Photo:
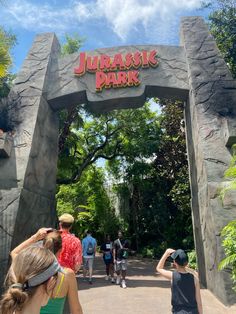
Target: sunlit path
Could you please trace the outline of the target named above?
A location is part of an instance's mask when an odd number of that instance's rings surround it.
[[[127,282],[127,289],[123,289],[109,282],[105,281],[104,269],[101,257],[96,259],[96,260],[93,286],[87,282],[83,282],[80,273],[78,280],[80,289],[79,294],[82,306],[83,306],[84,314],[102,314],[106,313],[121,314],[166,314],[171,313],[170,298],[170,283],[160,276],[155,273],[155,268],[156,262],[145,260],[141,260],[133,259],[129,261],[128,277]],[[226,308],[207,290],[201,290],[202,295],[204,314],[231,314],[236,313],[236,308]]]

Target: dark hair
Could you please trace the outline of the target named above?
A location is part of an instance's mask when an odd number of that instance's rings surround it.
[[[91,230],[88,229],[86,232],[86,234],[92,234]]]
[[[62,228],[67,229],[69,229],[72,225],[73,223],[64,222],[60,222]]]
[[[48,233],[46,237],[44,238],[43,243],[44,247],[48,249],[54,253],[55,255],[62,247],[62,243],[61,232],[57,230],[52,230],[52,231]]]

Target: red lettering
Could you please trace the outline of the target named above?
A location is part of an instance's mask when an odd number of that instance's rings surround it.
[[[81,53],[80,54],[80,59],[79,57],[80,62],[79,67],[74,68],[74,72],[75,74],[80,76],[84,74],[85,73],[86,65],[86,54],[87,53],[83,52]]]
[[[140,52],[136,52],[134,55],[134,62],[133,66],[136,68],[140,67],[141,65],[141,56]]]
[[[96,72],[96,91],[101,91],[104,86],[106,82],[106,74],[103,72],[100,71]]]
[[[125,68],[129,69],[132,65],[133,67],[133,57],[132,53],[128,53],[127,55],[126,53],[125,61],[126,59],[125,64]]]
[[[100,60],[100,70],[109,70],[110,68],[111,62],[111,58],[109,56],[105,55],[101,55]]]
[[[105,87],[107,88],[110,88],[111,86],[116,87],[118,84],[116,77],[116,73],[114,72],[110,72],[107,74],[106,83]]]
[[[127,85],[127,73],[125,72],[118,72],[117,75],[117,80],[118,86],[123,86],[123,87]]]
[[[140,84],[140,82],[138,78],[139,72],[140,71],[129,71],[128,74],[128,86],[132,86],[134,85],[136,86]]]
[[[118,68],[119,69],[124,69],[124,65],[123,61],[122,56],[121,54],[116,54],[114,57],[113,64],[112,62],[111,69],[113,69],[114,70]]]
[[[149,67],[147,53],[146,49],[145,51],[142,51],[142,67],[145,68]]]
[[[150,66],[155,67],[157,66],[159,62],[158,61],[156,58],[157,54],[157,51],[156,50],[152,50],[149,55],[149,59],[148,61],[150,65]]]
[[[88,55],[87,62],[87,71],[90,72],[96,72],[94,71],[98,70],[98,56],[93,57],[89,56]]]

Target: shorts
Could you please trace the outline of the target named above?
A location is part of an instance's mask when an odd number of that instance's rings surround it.
[[[199,314],[198,309],[186,310],[182,310],[184,309],[180,310],[172,310],[172,314]]]
[[[125,259],[121,259],[123,260],[117,260],[115,264],[115,271],[119,271],[121,270],[123,271],[127,270],[127,260]]]
[[[87,269],[92,269],[93,267],[94,257],[83,257],[83,267]]]
[[[113,259],[107,259],[103,258],[105,265],[108,265],[113,264]]]

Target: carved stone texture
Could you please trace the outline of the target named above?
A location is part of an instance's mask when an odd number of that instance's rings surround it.
[[[0,278],[0,284],[2,284],[4,275],[6,273],[9,260],[9,253],[12,248],[34,232],[40,227],[45,226],[54,226],[56,221],[55,202],[57,159],[58,121],[57,114],[54,113],[44,97],[45,89],[48,79],[49,68],[54,59],[58,56],[60,49],[58,42],[54,34],[44,34],[37,36],[18,76],[8,98],[10,117],[14,122],[15,130],[13,148],[10,157],[5,159],[0,158],[0,188],[2,197],[0,211],[0,236],[1,240],[0,253],[0,263],[1,267]]]
[[[224,145],[228,142],[227,135],[229,131],[228,122],[234,120],[236,116],[236,86],[226,64],[222,58],[214,41],[202,19],[198,17],[183,18],[181,30],[181,43],[185,50],[190,88],[189,100],[187,104],[185,112],[187,128],[187,140],[192,198],[192,205],[195,239],[201,282],[226,304],[236,303],[236,296],[232,289],[232,283],[229,273],[225,271],[218,271],[218,265],[224,255],[221,245],[220,231],[231,220],[236,218],[236,210],[233,202],[226,211],[219,197],[219,190],[224,180],[224,173],[230,163],[231,157],[230,150]],[[231,134],[235,133],[235,127],[231,124]]]
[[[227,209],[231,209],[235,207],[236,207],[236,191],[234,190],[227,190],[225,193],[223,200],[223,207]]]
[[[12,148],[12,143],[13,141],[11,136],[6,133],[1,134],[3,135],[0,134],[0,158],[5,158],[10,157],[11,152]]]
[[[48,86],[47,98],[53,109],[57,110],[66,106],[81,103],[87,103],[92,110],[100,112],[117,108],[137,107],[142,106],[146,98],[157,95],[162,96],[173,96],[180,99],[186,99],[188,94],[188,85],[187,70],[184,55],[183,47],[167,46],[156,46],[152,45],[146,46],[136,46],[108,48],[95,50],[87,53],[90,56],[100,55],[104,54],[110,56],[121,53],[124,57],[127,53],[146,50],[158,50],[159,66],[155,68],[146,68],[148,69],[138,68],[141,85],[132,88],[128,87],[104,89],[100,92],[96,92],[95,83],[95,73],[86,73],[80,77],[74,75],[74,68],[79,66],[79,54],[74,54],[61,58],[53,64],[50,75],[51,79]]]
[[[224,119],[223,123],[225,124],[224,127],[225,132],[224,132],[223,136],[224,136],[225,145],[229,148],[231,148],[234,143],[235,145],[236,141],[236,120],[228,118],[229,119]]]

